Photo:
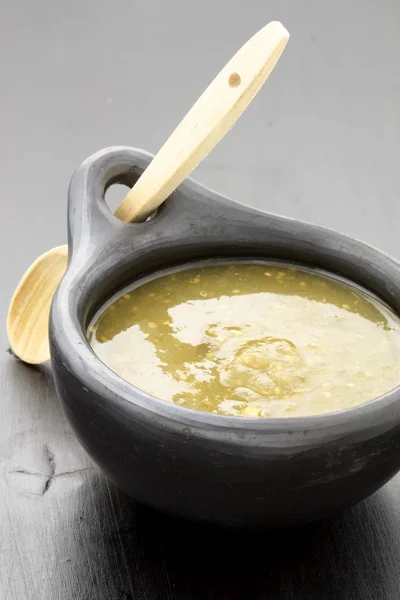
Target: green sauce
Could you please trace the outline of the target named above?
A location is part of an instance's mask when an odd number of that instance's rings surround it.
[[[165,273],[126,290],[102,308],[89,329],[89,341],[94,351],[109,368],[135,386],[161,399],[189,408],[223,415],[252,417],[277,418],[321,414],[354,406],[372,399],[396,387],[400,382],[400,319],[377,298],[352,284],[319,271],[275,263],[245,262],[231,263],[192,265],[180,271]]]

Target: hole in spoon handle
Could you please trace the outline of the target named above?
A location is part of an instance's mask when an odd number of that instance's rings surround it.
[[[228,82],[231,88],[237,88],[241,83],[241,78],[239,74],[235,72],[233,72],[230,76]]]

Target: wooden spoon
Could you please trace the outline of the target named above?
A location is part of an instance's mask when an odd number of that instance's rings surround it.
[[[116,217],[128,222],[142,221],[164,202],[167,198],[213,148],[234,124],[260,89],[275,66],[289,39],[288,31],[278,22],[271,22],[258,32],[242,47],[222,70],[197,101],[155,157],[115,212]],[[25,273],[15,292],[10,305],[7,322],[8,337],[12,352],[26,363],[38,364],[49,360],[48,323],[52,298],[66,270],[68,253],[67,245],[53,249],[40,256]]]

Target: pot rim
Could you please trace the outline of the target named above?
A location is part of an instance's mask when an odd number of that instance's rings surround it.
[[[52,352],[52,359],[61,360],[66,369],[75,375],[87,391],[91,390],[107,404],[123,404],[128,410],[145,412],[151,417],[162,418],[181,427],[219,431],[229,430],[236,434],[260,434],[264,435],[295,434],[306,435],[312,432],[319,434],[340,428],[342,432],[349,431],[360,431],[375,425],[378,417],[379,423],[400,418],[400,385],[383,395],[353,407],[316,415],[280,418],[259,418],[226,416],[199,411],[174,404],[146,393],[120,377],[101,361],[89,345],[84,327],[79,322],[69,299],[72,290],[76,290],[86,265],[72,257],[64,277],[53,300],[50,324],[50,337]],[[193,193],[207,196],[223,205],[227,204],[260,216],[276,219],[283,223],[293,223],[316,230],[327,235],[334,235],[342,241],[353,241],[384,259],[400,274],[400,263],[388,254],[366,243],[328,228],[246,206],[218,193],[188,177],[178,190],[188,196]],[[149,162],[154,155],[140,149],[124,147],[112,147],[98,152],[87,160],[93,161],[109,152],[128,151]],[[128,227],[133,225],[120,222],[108,208],[104,213],[111,226]]]

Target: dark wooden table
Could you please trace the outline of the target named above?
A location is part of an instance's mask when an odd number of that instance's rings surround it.
[[[400,3],[396,0],[267,0],[203,0],[197,3],[186,0],[112,0],[28,1],[1,0],[0,48],[1,200],[1,316],[4,325],[9,299],[23,271],[37,255],[66,241],[66,191],[73,169],[90,153],[109,144],[129,144],[156,151],[217,71],[246,39],[269,20],[280,19],[293,35],[276,71],[242,119],[194,175],[200,181],[243,202],[333,227],[365,240],[399,257],[400,190],[399,181],[400,135]],[[233,600],[283,599],[398,600],[400,596],[400,476],[394,479],[374,496],[340,517],[304,528],[266,535],[237,534],[177,522],[136,505],[105,480],[78,445],[58,405],[49,365],[39,369],[26,367],[7,353],[7,340],[2,327],[0,369],[1,410],[0,425],[0,599],[5,600]]]

